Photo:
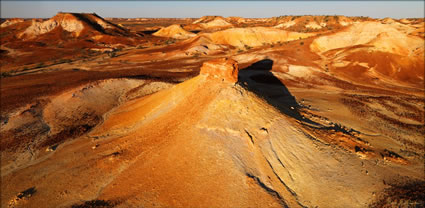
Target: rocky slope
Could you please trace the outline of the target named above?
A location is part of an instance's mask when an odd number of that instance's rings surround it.
[[[50,32],[55,29],[59,27],[75,36],[75,37],[79,37],[83,31],[97,32],[99,34],[119,34],[124,35],[129,33],[122,28],[107,21],[95,14],[67,13],[59,13],[53,17],[48,20],[40,22],[36,21],[33,21],[31,26],[17,36],[20,38],[24,38],[27,39],[37,37],[40,35]]]
[[[337,72],[351,71],[357,75],[349,74],[350,79],[354,80],[363,78],[369,82],[379,74],[383,75],[392,82],[397,81],[411,84],[417,87],[423,86],[424,66],[424,39],[420,37],[407,34],[396,29],[396,27],[386,24],[382,24],[378,22],[364,22],[355,24],[340,32],[333,34],[316,38],[310,46],[311,50],[318,53],[323,54],[332,60],[328,67]]]
[[[238,47],[243,48],[247,46],[252,47],[256,47],[261,46],[267,44],[271,44],[282,43],[288,41],[300,39],[310,37],[316,34],[302,33],[292,32],[275,29],[271,28],[261,27],[254,27],[252,28],[234,28],[220,31],[212,33],[205,35],[208,37],[214,42],[218,44],[226,44]]]
[[[8,19],[1,24],[0,27],[2,28],[7,27],[14,24],[19,23],[24,21],[24,19],[20,18],[11,18],[13,19]]]
[[[318,206],[325,207],[331,204],[337,207],[349,204],[353,207],[363,207],[373,201],[373,194],[381,191],[386,187],[382,181],[406,177],[419,180],[423,177],[423,170],[406,168],[403,162],[378,157],[381,150],[361,141],[353,134],[339,130],[327,131],[325,126],[296,116],[299,106],[286,104],[277,109],[263,99],[259,91],[249,91],[251,86],[264,84],[259,77],[273,79],[274,75],[267,70],[254,69],[240,74],[236,61],[224,58],[204,63],[199,76],[165,90],[124,103],[103,116],[104,121],[87,135],[64,143],[23,167],[2,172],[2,188],[2,205],[34,207],[65,207],[96,203],[119,207],[302,207]],[[266,84],[270,90],[281,89],[282,83],[278,81]],[[32,194],[19,198],[15,194],[32,187]],[[278,93],[279,99],[288,100],[292,99],[289,93]],[[343,139],[348,145],[336,146],[328,145]],[[30,178],[22,179],[30,173]]]

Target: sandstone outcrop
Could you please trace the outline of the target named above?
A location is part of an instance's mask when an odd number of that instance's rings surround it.
[[[50,32],[59,27],[66,31],[70,33],[75,37],[79,37],[83,31],[92,32],[100,34],[127,34],[127,32],[122,28],[107,21],[95,14],[79,13],[59,13],[48,20],[44,21],[33,21],[31,25],[24,31],[16,36],[19,38],[33,38],[46,33]]]
[[[210,21],[206,23],[201,23],[201,27],[206,28],[217,28],[232,27],[233,25],[225,20],[224,18],[220,17],[216,17],[216,18],[211,21]]]
[[[388,52],[396,54],[405,55],[409,54],[414,49],[423,47],[423,39],[416,37],[404,34],[388,24],[382,24],[378,22],[373,22],[369,21],[354,25],[346,30],[331,35],[319,37],[313,41],[310,47],[313,52],[322,52],[340,48],[351,47],[357,45],[367,45],[374,46],[378,50],[384,52]]]
[[[172,25],[165,28],[163,28],[153,34],[154,36],[165,37],[173,38],[178,39],[187,39],[195,36],[195,34],[187,31],[183,29],[180,25]]]
[[[204,76],[206,76],[210,79],[222,80],[223,82],[236,83],[238,80],[238,73],[239,71],[238,64],[235,60],[227,58],[222,58],[213,60],[205,62],[204,62],[201,68],[200,74]]]
[[[74,16],[70,14],[59,14],[54,17],[46,21],[41,22],[33,21],[31,26],[27,28],[24,32],[18,35],[18,37],[32,37],[47,33],[60,26],[66,31],[72,33],[76,36],[79,36],[80,32],[84,29],[84,26],[81,21],[77,21],[79,20]]]
[[[14,24],[19,23],[24,21],[24,19],[20,18],[11,18],[13,19],[9,19],[4,22],[0,25],[0,28],[3,28]]]
[[[205,23],[209,22],[217,18],[218,17],[220,16],[204,16],[194,21],[192,24]]]
[[[275,44],[275,43],[301,39],[309,37],[315,35],[314,33],[302,33],[287,31],[279,29],[263,27],[253,27],[249,28],[232,28],[208,34],[206,34],[214,43],[219,44],[226,44],[234,46],[239,48],[254,47],[261,46],[265,44]]]

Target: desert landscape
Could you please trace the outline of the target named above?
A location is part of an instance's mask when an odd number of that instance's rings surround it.
[[[424,150],[425,91],[424,86],[424,18],[406,18],[402,19],[340,16],[281,16],[270,18],[254,18],[211,16],[196,18],[104,18],[94,13],[76,13],[60,12],[49,19],[9,18],[1,20],[1,121],[1,207],[226,207],[425,207]]]

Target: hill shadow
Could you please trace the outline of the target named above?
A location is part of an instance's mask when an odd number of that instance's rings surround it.
[[[138,33],[146,35],[151,35],[156,32],[160,30],[158,29],[156,30],[147,30],[139,31]]]
[[[70,13],[73,15],[81,21],[86,23],[93,27],[96,30],[100,32],[105,34],[106,32],[103,27],[96,22],[91,20],[84,15],[85,14],[77,13]]]
[[[240,70],[238,77],[238,83],[242,86],[266,100],[269,104],[273,106],[277,109],[282,113],[286,115],[294,118],[301,121],[315,125],[320,125],[308,119],[303,117],[298,111],[301,107],[285,85],[271,72],[273,65],[273,60],[269,59],[264,59]]]

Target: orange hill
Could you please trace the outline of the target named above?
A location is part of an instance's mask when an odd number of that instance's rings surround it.
[[[121,27],[111,23],[107,21],[95,14],[81,13],[59,13],[53,17],[48,20],[40,22],[34,20],[31,25],[24,31],[17,36],[20,38],[29,39],[34,38],[49,32],[53,31],[59,27],[60,27],[65,31],[71,33],[72,36],[77,37],[87,34],[97,34],[120,35],[129,35],[128,31]]]
[[[173,38],[178,39],[187,39],[195,36],[195,34],[187,31],[183,29],[180,25],[172,25],[165,28],[163,28],[153,34],[154,36],[165,37]]]

